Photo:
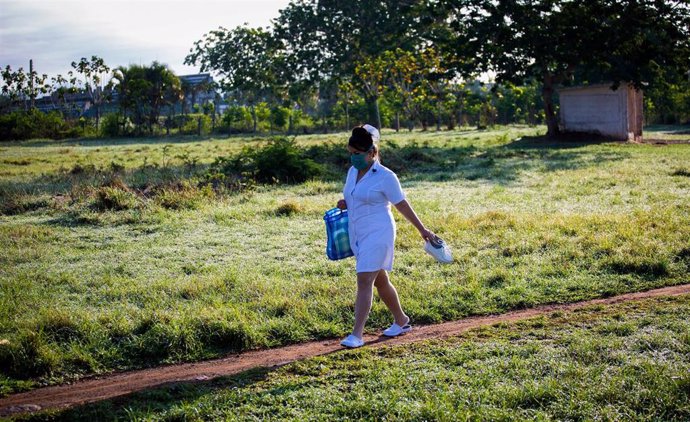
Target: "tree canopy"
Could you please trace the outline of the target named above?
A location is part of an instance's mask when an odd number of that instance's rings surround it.
[[[114,72],[114,78],[116,82],[115,88],[119,94],[120,106],[123,112],[130,112],[139,133],[145,124],[149,132],[153,132],[153,125],[157,123],[163,106],[170,105],[177,101],[181,98],[181,87],[179,78],[164,65],[154,61],[150,66],[131,65],[127,67],[118,67]]]
[[[670,72],[683,73],[690,68],[690,6],[683,0],[412,0],[357,0],[346,2],[331,0],[295,0],[282,10],[270,29],[241,28],[213,31],[197,42],[187,59],[188,63],[200,63],[203,70],[211,70],[222,76],[229,87],[255,93],[280,90],[283,98],[295,99],[294,86],[304,90],[316,87],[346,86],[358,92],[369,106],[369,121],[380,125],[378,100],[385,94],[398,110],[411,109],[410,93],[414,91],[436,102],[438,116],[449,91],[449,83],[457,78],[484,72],[495,74],[497,83],[525,84],[532,80],[539,80],[549,135],[556,135],[558,126],[553,98],[557,86],[577,83],[608,82],[615,88],[623,82],[641,89],[657,82]],[[401,79],[401,70],[406,66],[420,73]],[[412,80],[423,82],[414,87],[404,87]]]
[[[456,56],[474,56],[478,70],[495,72],[498,82],[521,82],[528,78],[535,78],[541,82],[549,135],[556,135],[558,128],[552,98],[556,85],[580,82],[605,81],[616,87],[621,83],[629,83],[639,88],[655,82],[660,67],[671,68],[679,72],[690,68],[690,5],[684,0],[659,0],[641,1],[619,0],[452,0],[451,25],[456,35],[454,52]]]
[[[143,127],[163,126],[160,114],[167,111],[166,128],[187,124],[175,118],[175,105],[185,98],[195,105],[198,96],[220,87],[228,104],[218,107],[199,104],[215,124],[216,111],[228,109],[233,116],[220,119],[228,132],[287,128],[289,132],[349,126],[351,121],[400,127],[401,118],[411,131],[415,124],[454,127],[456,123],[484,126],[497,122],[547,122],[549,136],[558,134],[556,92],[560,87],[578,84],[608,83],[614,88],[623,83],[645,90],[645,114],[656,121],[682,122],[690,118],[690,3],[686,0],[474,0],[292,0],[267,28],[252,28],[245,24],[231,29],[220,27],[209,32],[193,44],[184,64],[199,65],[202,72],[211,72],[220,84],[181,82],[165,65],[119,67],[113,71],[122,116],[131,120],[140,134]],[[39,104],[45,109],[60,110],[68,119],[85,115],[76,105],[87,95],[98,116],[109,89],[101,87],[110,69],[96,56],[71,63],[74,71],[48,80],[47,75],[4,68],[0,110],[29,110],[38,93],[53,93]],[[482,75],[496,79],[485,84],[476,81]],[[186,100],[181,109],[185,115],[188,107]]]

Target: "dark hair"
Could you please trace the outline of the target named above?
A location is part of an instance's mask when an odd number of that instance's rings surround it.
[[[360,151],[369,151],[373,145],[373,139],[371,135],[367,130],[362,127],[356,127],[352,130],[352,134],[350,138],[348,143],[351,147],[356,149]]]

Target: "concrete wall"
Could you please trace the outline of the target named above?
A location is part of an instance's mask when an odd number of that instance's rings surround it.
[[[561,129],[565,132],[583,132],[594,133],[622,140],[636,141],[642,139],[642,97],[642,92],[624,84],[615,91],[611,90],[609,85],[596,85],[594,86],[567,88],[559,90],[560,106],[560,117]]]

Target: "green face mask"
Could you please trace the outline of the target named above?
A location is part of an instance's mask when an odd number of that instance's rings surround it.
[[[366,160],[366,153],[360,153],[358,154],[352,154],[350,157],[351,162],[354,167],[358,170],[363,170],[367,168],[368,164]]]

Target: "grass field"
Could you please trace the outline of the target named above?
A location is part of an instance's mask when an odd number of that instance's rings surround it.
[[[222,139],[36,141],[0,144],[0,395],[111,371],[221,356],[228,352],[343,336],[351,329],[355,286],[353,260],[330,262],[325,257],[325,230],[320,216],[339,199],[345,168],[344,134],[300,137],[296,141],[303,154],[326,166],[321,176],[301,184],[207,184],[215,158],[240,153],[243,147],[262,147],[267,141],[240,138]],[[410,201],[427,226],[445,238],[454,251],[456,263],[443,267],[422,252],[422,242],[411,226],[399,218],[395,268],[391,276],[414,323],[429,323],[553,302],[569,302],[690,281],[690,147],[686,145],[643,145],[620,143],[558,143],[543,141],[540,128],[509,127],[485,131],[383,133],[382,162],[397,171]],[[376,300],[368,327],[373,332],[391,323],[385,307]]]
[[[206,420],[488,420],[571,420],[682,421],[690,419],[690,296],[670,299],[652,299],[607,307],[595,306],[572,312],[556,312],[543,317],[473,330],[457,338],[373,350],[365,348],[297,362],[273,371],[257,370],[205,383],[180,384],[64,412],[47,413],[25,419],[79,421],[122,419],[135,421]]]

